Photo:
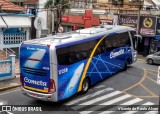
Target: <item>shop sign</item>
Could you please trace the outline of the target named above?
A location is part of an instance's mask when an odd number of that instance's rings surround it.
[[[92,27],[93,23],[92,22],[92,18],[93,14],[92,10],[85,10],[84,19],[83,17],[84,21],[84,28],[87,28]]]
[[[108,16],[102,15],[100,15],[99,18],[101,20],[113,20],[114,17],[111,15],[106,15]]]
[[[120,15],[119,21],[119,25],[128,26],[134,28],[136,28],[137,30],[138,16],[132,16],[124,15]]]
[[[155,17],[141,16],[140,19],[140,34],[143,35],[155,35],[155,30],[156,24],[155,26],[156,22],[156,17]]]
[[[62,16],[62,21],[64,22],[68,22],[68,16]]]
[[[91,20],[91,17],[83,17],[84,20]]]
[[[113,25],[113,20],[100,20],[100,24],[109,25]]]
[[[101,15],[99,16],[100,22],[100,24],[110,25],[114,25],[113,24],[114,17],[110,15],[108,16]]]
[[[157,18],[157,22],[156,29],[156,35],[160,35],[160,18]]]
[[[34,27],[38,30],[40,30],[44,28],[44,23],[45,25],[44,19],[41,17],[37,17],[34,21]]]

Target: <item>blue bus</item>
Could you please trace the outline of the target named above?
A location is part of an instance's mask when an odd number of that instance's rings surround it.
[[[99,26],[90,28],[82,29],[75,31],[70,32],[47,37],[43,38],[26,41],[21,43],[20,50],[20,76],[22,93],[27,96],[41,100],[57,102],[66,99],[79,92],[86,93],[90,86],[108,77],[121,70],[126,70],[128,65],[133,64],[136,60],[136,47],[138,36],[133,28],[122,26],[102,25],[104,26]]]

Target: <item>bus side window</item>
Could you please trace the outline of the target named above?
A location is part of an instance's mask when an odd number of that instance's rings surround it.
[[[113,49],[113,44],[114,40],[113,42],[113,36],[109,36],[105,38],[105,51],[109,51]]]
[[[69,46],[68,49],[69,63],[72,64],[78,61],[76,60],[78,59],[76,55],[78,51],[75,45],[71,46]]]
[[[86,42],[82,43],[71,46],[68,47],[68,53],[71,53],[67,55],[69,55],[69,59],[71,65],[72,64],[83,60],[89,58],[89,54],[88,56],[89,52],[88,54],[89,46],[89,42]]]
[[[130,31],[131,36],[132,38],[133,46],[136,51],[137,48],[137,39],[135,35],[136,35],[136,31]]]
[[[77,53],[79,52],[75,53],[75,59],[78,61],[82,60],[81,59],[79,53]]]
[[[104,42],[102,41],[98,46],[95,51],[94,56],[100,54],[104,53]],[[92,52],[95,47],[99,41],[100,40],[94,40],[90,42],[90,52]]]
[[[119,43],[118,47],[122,47],[127,45],[130,46],[131,46],[131,44],[129,34],[128,32],[123,32],[125,33],[121,33],[118,35],[118,39],[116,39],[120,42]]]
[[[69,63],[72,64],[76,62],[76,54],[73,52],[72,52],[68,54],[69,56]]]
[[[57,58],[59,66],[60,65],[69,65],[69,61],[67,48],[65,47],[63,48],[61,48],[56,50],[57,54]]]
[[[101,54],[102,53],[101,48],[102,47],[98,47],[96,50],[96,55]]]
[[[79,53],[81,58],[83,59],[81,60],[86,59],[87,59],[87,52],[83,51],[85,52],[81,52]]]

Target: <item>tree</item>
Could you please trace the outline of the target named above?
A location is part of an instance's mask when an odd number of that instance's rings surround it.
[[[47,0],[47,1],[44,6],[45,10],[46,9],[50,8],[53,3],[53,0]]]
[[[56,24],[55,31],[56,32],[57,32],[59,25],[60,27],[62,13],[67,7],[68,9],[68,5],[63,5],[69,2],[68,1],[68,0],[63,1],[65,0],[49,0],[45,3],[44,7],[45,9],[49,9],[54,12],[55,11],[56,11],[57,19],[57,23],[54,24]]]

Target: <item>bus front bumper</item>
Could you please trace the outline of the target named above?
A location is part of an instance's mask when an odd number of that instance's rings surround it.
[[[28,90],[22,87],[21,86],[22,93],[27,96],[33,98],[38,99],[44,101],[48,101],[57,102],[56,97],[55,98],[56,94],[57,93],[48,94],[40,93]]]

